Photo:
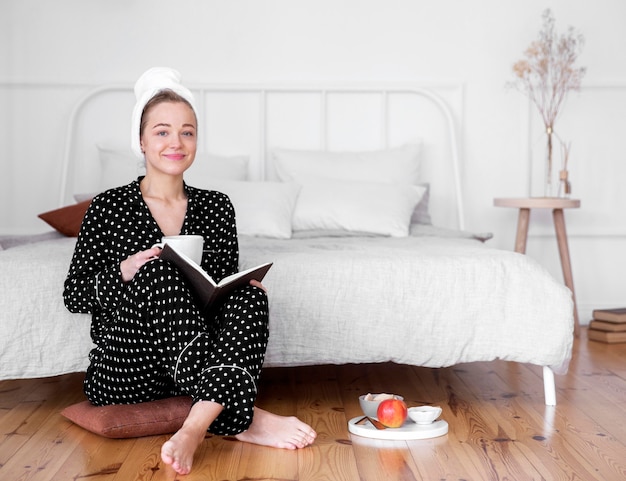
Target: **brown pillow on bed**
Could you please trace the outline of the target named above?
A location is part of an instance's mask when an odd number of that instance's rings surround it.
[[[90,204],[91,200],[85,200],[85,201],[43,213],[38,215],[39,217],[59,232],[68,237],[77,237],[84,216]]]
[[[87,430],[108,438],[129,438],[174,433],[181,427],[188,414],[192,404],[191,396],[179,396],[149,402],[134,404],[99,406],[92,405],[88,400],[67,407],[60,413],[66,418]]]

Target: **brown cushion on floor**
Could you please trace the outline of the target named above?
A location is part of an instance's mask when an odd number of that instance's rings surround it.
[[[192,404],[191,398],[187,396],[178,396],[149,402],[134,404],[99,406],[92,405],[88,400],[67,407],[60,413],[65,417],[76,424],[92,432],[108,438],[129,438],[165,434],[176,432],[182,425],[188,414]]]

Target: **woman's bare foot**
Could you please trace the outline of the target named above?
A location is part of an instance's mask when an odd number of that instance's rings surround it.
[[[183,425],[161,448],[161,457],[164,463],[171,466],[179,474],[184,475],[190,473],[195,452],[204,439],[208,428],[223,408],[218,404],[205,401],[201,401],[194,404],[188,416]],[[255,407],[253,420],[248,430],[235,436],[241,441],[267,446],[286,449],[294,449],[303,448],[313,443],[317,434],[309,425],[292,416],[280,416]]]
[[[174,470],[179,474],[184,475],[190,473],[192,465],[194,453],[204,438],[205,431],[200,438],[193,433],[187,432],[182,428],[177,432],[168,441],[164,443],[161,449],[161,457],[164,463],[171,465]]]
[[[238,440],[266,446],[287,449],[294,449],[303,448],[311,444],[315,441],[317,434],[309,425],[292,416],[287,417],[274,414],[256,407],[255,408],[253,420],[248,430],[235,436]]]
[[[193,405],[188,416],[182,426],[168,441],[164,443],[161,449],[161,457],[164,463],[170,465],[179,474],[184,475],[190,473],[195,452],[204,439],[210,424],[214,421],[223,408],[220,404],[207,401],[199,401]]]

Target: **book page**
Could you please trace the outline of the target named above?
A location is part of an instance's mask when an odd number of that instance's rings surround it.
[[[265,263],[258,266],[247,269],[227,276],[220,281],[217,285],[222,286],[229,283],[234,281],[241,277],[245,276],[250,273],[254,273],[255,271],[259,271],[259,275],[261,272],[263,274],[258,277],[251,277],[256,280],[261,281],[267,271],[271,267],[272,263]]]

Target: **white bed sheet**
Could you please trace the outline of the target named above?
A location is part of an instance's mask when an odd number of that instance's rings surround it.
[[[72,314],[65,308],[62,297],[63,283],[67,274],[76,239],[63,237],[55,239],[25,244],[0,251],[0,364],[0,379],[47,377],[72,372],[83,371],[87,368],[88,354],[93,345],[90,338],[90,314]]]
[[[241,237],[240,245],[242,269],[269,260],[275,262],[264,282],[270,293],[270,336],[265,365],[269,367],[390,361],[432,367],[441,367],[466,362],[500,359],[550,366],[557,372],[565,371],[570,358],[573,338],[573,304],[569,290],[529,257],[511,252],[496,250],[474,239],[420,235],[405,238],[359,237],[309,237],[287,240]],[[0,379],[43,377],[85,370],[92,343],[89,335],[90,315],[69,313],[63,305],[62,289],[76,239],[60,238],[11,248],[0,252]]]
[[[557,373],[565,372],[570,359],[573,339],[573,303],[570,291],[530,257],[508,251],[497,250],[471,238],[414,236],[406,238],[352,237],[293,239],[288,241],[242,238],[242,269],[271,259],[275,263],[263,282],[270,292],[270,317],[271,333],[265,365],[278,366],[380,362],[389,361],[431,367],[442,367],[467,362],[501,359],[551,367]]]

